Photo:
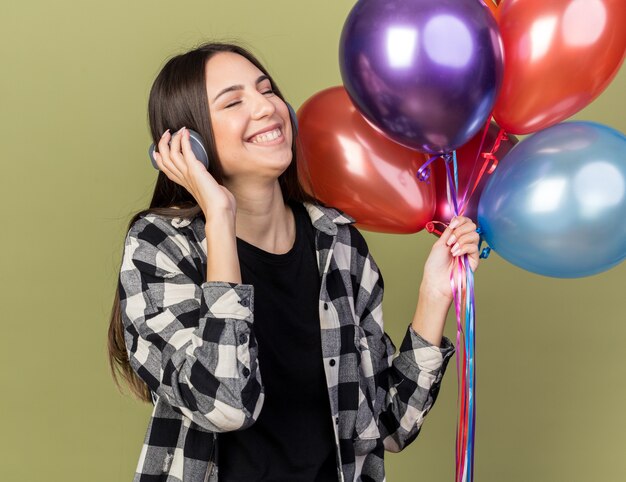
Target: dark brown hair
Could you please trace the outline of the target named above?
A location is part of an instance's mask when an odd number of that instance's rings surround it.
[[[169,59],[156,77],[149,94],[148,109],[148,120],[152,138],[155,145],[168,127],[172,133],[185,126],[198,132],[204,140],[209,160],[209,171],[218,183],[222,184],[222,169],[217,153],[211,123],[205,80],[205,69],[207,61],[216,53],[229,52],[238,54],[246,58],[267,76],[276,95],[284,101],[283,96],[270,75],[253,54],[243,47],[231,43],[209,42]],[[151,397],[148,387],[131,368],[125,343],[118,286],[115,293],[108,333],[108,354],[110,366],[115,383],[121,390],[118,375],[122,376],[133,394],[142,401],[151,402]],[[191,219],[205,215],[191,194],[182,186],[169,179],[163,172],[159,171],[150,206],[132,215],[127,230],[143,215],[155,214],[170,218],[177,217]],[[296,131],[295,120],[291,118],[293,136],[292,147],[292,160],[289,166],[278,178],[285,202],[293,201],[322,203],[303,189],[298,177],[296,151]]]

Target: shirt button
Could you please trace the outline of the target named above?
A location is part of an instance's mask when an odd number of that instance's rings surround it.
[[[328,310],[328,305],[325,301],[324,305],[324,309],[327,310]]]
[[[331,359],[329,362],[330,366],[334,366],[336,363],[335,359]]]
[[[249,300],[246,298],[244,298],[239,301],[239,302],[242,306],[247,307],[249,304]]]
[[[241,344],[245,344],[247,342],[248,338],[246,334],[240,334],[239,337],[239,341]]]
[[[244,367],[242,371],[242,372],[244,376],[244,377],[248,377],[250,374],[250,370],[246,367]]]
[[[339,422],[339,417],[336,417],[335,420],[335,422],[338,426]]]

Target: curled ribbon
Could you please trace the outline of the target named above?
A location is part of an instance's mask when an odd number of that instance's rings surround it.
[[[461,203],[463,207],[461,212],[463,212],[468,200],[472,197],[478,185],[481,181],[485,173],[490,174],[495,170],[500,160],[496,156],[501,144],[503,140],[508,140],[508,136],[504,130],[500,129],[492,147],[488,152],[483,152],[476,157],[483,157],[484,160],[478,175],[472,184],[472,188],[466,190]],[[484,142],[490,123],[488,122],[484,131],[479,152],[483,150],[482,149]],[[475,161],[474,166],[477,165]]]

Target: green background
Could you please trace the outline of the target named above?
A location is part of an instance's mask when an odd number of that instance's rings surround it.
[[[0,386],[0,480],[5,481],[65,481],[114,482],[131,481],[152,407],[117,392],[109,372],[106,354],[107,328],[129,216],[148,205],[156,177],[145,152],[150,142],[146,119],[147,97],[150,85],[166,58],[209,38],[242,40],[258,54],[295,108],[317,91],[341,83],[336,55],[341,27],[354,1],[336,0],[296,1],[94,1],[20,2],[3,0],[0,32],[2,160],[2,320]],[[570,280],[546,278],[523,271],[493,255],[477,271],[477,421],[475,477],[477,481],[546,482],[626,481],[626,388],[624,286],[626,263],[594,277]],[[453,481],[457,385],[454,359],[445,378],[439,399],[417,440],[400,454],[388,454],[386,465],[390,481]],[[412,235],[365,234],[386,280],[385,315],[387,331],[398,345],[413,314],[423,263],[435,238],[423,232]],[[596,121],[626,132],[626,68],[622,70],[606,91],[575,118]],[[624,220],[606,219],[607,236]],[[446,335],[455,338],[455,321],[450,315]]]

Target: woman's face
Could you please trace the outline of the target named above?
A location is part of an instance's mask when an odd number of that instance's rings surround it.
[[[218,155],[222,165],[225,179],[250,177],[255,178],[263,177],[275,179],[288,167],[292,159],[292,133],[288,106],[272,90],[271,83],[260,70],[244,57],[238,54],[227,52],[220,52],[211,57],[206,64],[205,78],[213,131]]]

